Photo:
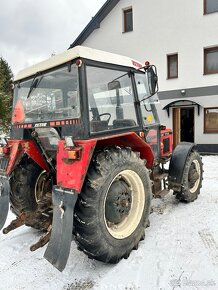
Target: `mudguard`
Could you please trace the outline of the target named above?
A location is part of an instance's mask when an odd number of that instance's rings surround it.
[[[174,150],[170,161],[169,170],[169,178],[168,176],[169,183],[169,187],[173,189],[173,185],[181,185],[183,177],[183,174],[187,158],[192,150],[196,149],[196,144],[187,142],[182,142],[178,144]]]
[[[69,256],[71,243],[72,239],[73,223],[73,219],[74,209],[77,198],[78,195],[71,191],[67,191],[57,186],[54,186],[52,191],[53,207],[53,217],[51,237],[49,243],[45,252],[44,257],[54,266],[60,271],[63,271],[66,265]]]
[[[7,218],[9,206],[9,201],[10,187],[8,178],[3,176],[0,176],[0,230],[2,229],[4,225]]]

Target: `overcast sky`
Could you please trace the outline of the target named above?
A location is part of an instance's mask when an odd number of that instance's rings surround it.
[[[15,74],[21,69],[28,66],[50,57],[52,53],[59,53],[67,49],[91,19],[107,0],[0,0],[0,54],[9,64],[14,74]]]

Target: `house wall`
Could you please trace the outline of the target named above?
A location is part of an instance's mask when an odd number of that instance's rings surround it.
[[[83,44],[83,45],[118,53],[133,57],[142,61],[148,60],[157,65],[159,73],[160,91],[196,87],[211,86],[217,83],[217,75],[203,75],[203,48],[218,45],[218,13],[214,13],[207,15],[203,15],[203,0],[167,0],[163,1],[157,0],[148,1],[136,0],[121,0],[105,19],[100,23],[100,29],[96,29]],[[167,65],[166,54],[178,52],[179,58],[179,79],[166,80],[167,70]],[[132,32],[123,33],[123,20],[122,9],[133,6],[133,17],[134,25]]]
[[[179,98],[186,99],[197,102],[204,107],[211,107],[218,106],[218,82],[217,74],[207,75],[203,75],[204,51],[204,47],[218,46],[218,13],[213,13],[206,15],[203,14],[203,0],[167,0],[163,1],[157,0],[148,1],[136,0],[121,0],[104,20],[100,23],[100,28],[95,30],[86,40],[83,45],[129,56],[137,59],[142,62],[148,60],[156,65],[158,69],[159,81],[159,91],[166,92],[163,100],[160,93],[161,104],[162,108],[167,104]],[[217,134],[203,134],[204,121],[203,116],[203,108],[201,108],[199,117],[195,107],[195,142],[199,144],[206,144],[217,143]],[[178,53],[178,78],[167,80],[167,54]],[[133,7],[133,32],[123,33],[123,9]],[[193,93],[191,89],[216,86],[215,89],[216,93],[212,95],[206,91],[205,95]],[[169,119],[167,113],[159,107],[161,122],[166,124],[172,128],[172,113]],[[166,93],[173,90],[178,90],[174,97],[167,97]],[[181,89],[189,90],[190,94],[183,96],[179,93]]]

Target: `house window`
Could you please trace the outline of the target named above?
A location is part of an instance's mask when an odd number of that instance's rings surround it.
[[[204,49],[204,74],[211,74],[218,73],[218,47],[212,47],[214,48],[210,48]]]
[[[128,9],[127,9],[123,11],[124,27],[124,32],[128,32],[133,31],[133,13],[132,8]]]
[[[204,0],[204,14],[210,14],[208,13],[218,12],[218,1],[216,0]]]
[[[204,111],[204,133],[218,133],[218,107],[213,107],[215,108],[205,108]]]
[[[178,78],[178,54],[170,54],[172,55],[167,55],[167,78],[170,79],[174,78]]]

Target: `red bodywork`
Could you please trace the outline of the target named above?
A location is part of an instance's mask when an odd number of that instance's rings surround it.
[[[25,152],[30,158],[31,158],[42,168],[47,171],[49,171],[49,168],[46,162],[41,155],[33,141],[29,140],[28,141],[20,140],[8,140],[8,144],[10,149],[9,161],[7,169],[7,175],[10,175],[13,170],[14,166],[19,162]]]
[[[171,156],[173,149],[173,141],[172,130],[170,129],[164,129],[160,131],[160,157],[167,157]],[[151,129],[148,133],[147,137],[146,137],[150,145],[155,147],[156,146],[158,145],[157,135],[157,131],[153,129]]]
[[[65,148],[65,140],[59,140],[59,146],[57,156],[57,185],[63,187],[72,189],[78,193],[81,191],[82,187],[89,165],[91,159],[95,148],[104,148],[110,146],[131,147],[133,151],[139,152],[141,158],[147,160],[146,166],[152,169],[154,157],[151,147],[142,139],[135,133],[131,131],[131,133],[122,134],[114,136],[102,137],[94,139],[86,140],[78,140],[74,142],[76,146],[81,148],[82,152],[81,155],[81,159],[77,160],[70,160],[68,157],[68,148]]]
[[[75,192],[79,193],[81,190],[86,174],[90,161],[96,145],[97,140],[80,140],[74,142],[76,146],[80,147],[82,151],[81,155],[81,159],[77,160],[70,160],[68,157],[68,150],[65,146],[65,140],[60,140],[58,145],[57,160],[57,186],[73,189]]]
[[[160,135],[160,147],[161,151],[160,153],[161,157],[167,157],[171,155],[173,150],[173,139],[172,130],[170,129],[163,129],[165,130],[161,130]]]
[[[57,153],[56,176],[58,186],[71,189],[80,194],[83,184],[93,153],[96,148],[104,148],[109,146],[130,147],[133,151],[141,153],[140,154],[141,159],[147,160],[146,167],[150,169],[153,167],[154,155],[150,145],[148,144],[134,132],[105,137],[100,137],[95,139],[85,140],[77,140],[74,142],[75,146],[72,150],[79,149],[79,154],[77,159],[73,160],[69,157],[69,148],[66,147],[65,140],[59,140]],[[7,175],[9,176],[24,154],[25,153],[39,165],[43,170],[49,171],[49,167],[33,141],[29,140],[28,141],[20,140],[9,140],[8,143],[10,150],[9,160],[7,170]]]

